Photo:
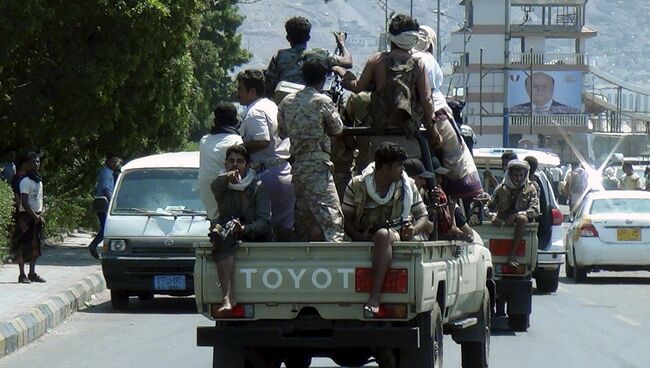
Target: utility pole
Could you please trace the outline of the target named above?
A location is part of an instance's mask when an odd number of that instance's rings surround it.
[[[505,0],[505,14],[504,57],[504,84],[503,91],[504,89],[503,107],[503,122],[502,137],[503,147],[509,147],[509,95],[508,97],[509,89],[509,68],[510,64],[509,55],[510,40],[511,36],[510,33],[511,31],[510,22],[511,0]]]
[[[441,45],[440,24],[440,17],[441,13],[440,4],[440,0],[437,0],[437,9],[436,13],[437,15],[436,36],[436,59],[440,65],[441,63],[442,65],[441,56]]]

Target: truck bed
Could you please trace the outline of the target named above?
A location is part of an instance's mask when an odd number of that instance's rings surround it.
[[[314,242],[310,243],[242,243],[236,253],[235,268],[233,278],[234,296],[238,304],[255,310],[246,320],[293,319],[305,308],[314,308],[323,319],[350,319],[365,320],[362,307],[368,296],[372,251],[372,242],[353,242],[339,243]],[[408,306],[407,319],[413,318],[419,311],[431,309],[436,300],[437,281],[447,279],[448,267],[453,267],[456,244],[449,241],[432,242],[399,242],[394,245],[391,269],[384,286],[393,292],[382,292],[382,304],[392,304]],[[210,242],[194,244],[197,258],[195,265],[195,288],[197,308],[206,318],[213,319],[212,310],[221,303],[222,297]]]

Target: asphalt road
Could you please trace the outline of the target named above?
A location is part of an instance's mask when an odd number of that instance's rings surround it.
[[[526,333],[511,333],[503,319],[495,321],[492,340],[491,367],[543,367],[602,368],[623,367],[647,368],[650,362],[650,336],[647,332],[650,327],[650,273],[644,272],[590,274],[587,284],[577,284],[562,278],[558,293],[534,296],[531,328]],[[0,360],[0,367],[23,368],[46,367],[91,367],[95,368],[150,367],[211,367],[211,353],[210,349],[195,347],[195,326],[211,324],[201,316],[196,314],[193,298],[158,298],[153,302],[141,302],[133,298],[128,313],[116,313],[111,310],[108,293],[102,293],[94,302],[92,307],[77,313],[68,321],[56,328],[40,340]],[[449,337],[444,338],[444,368],[460,368],[460,349]],[[312,367],[336,367],[329,359],[314,359]]]

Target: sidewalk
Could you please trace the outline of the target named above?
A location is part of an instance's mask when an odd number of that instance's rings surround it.
[[[106,287],[101,271],[100,261],[91,257],[86,246],[92,239],[91,234],[77,233],[69,236],[61,243],[43,247],[43,254],[37,261],[36,272],[48,281],[45,283],[18,284],[18,264],[0,265],[0,358],[39,338],[52,328],[63,321],[76,311],[85,307],[85,303],[89,302],[94,294],[102,292]],[[29,273],[29,266],[25,265],[25,271]]]

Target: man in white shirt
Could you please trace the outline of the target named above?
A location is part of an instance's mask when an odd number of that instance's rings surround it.
[[[290,156],[289,147],[290,149],[289,138],[281,139],[278,134],[278,107],[274,102],[264,96],[265,77],[261,70],[249,69],[239,73],[237,77],[239,102],[247,107],[246,113],[239,130],[245,146],[251,157],[251,166],[259,175],[260,179],[268,192],[272,194],[271,199],[272,215],[271,222],[277,241],[291,241],[294,224],[294,217],[295,197],[292,183],[291,166],[287,160]]]
[[[237,108],[231,103],[219,103],[215,109],[214,114],[214,124],[210,132],[201,138],[199,147],[200,153],[200,161],[198,179],[199,189],[200,195],[208,217],[211,221],[215,221],[219,215],[218,206],[211,189],[211,184],[224,169],[227,148],[244,142],[242,140],[237,129],[238,122]]]
[[[17,222],[16,227],[17,235],[16,240],[12,247],[19,267],[19,274],[18,283],[24,283],[37,282],[42,283],[46,281],[36,273],[36,260],[41,254],[42,232],[45,222],[43,215],[43,185],[42,180],[39,174],[40,164],[40,156],[36,153],[30,152],[27,157],[28,166],[27,175],[20,180],[19,185],[20,200],[18,206]],[[30,263],[30,271],[28,275],[25,275],[24,264],[26,260]]]

